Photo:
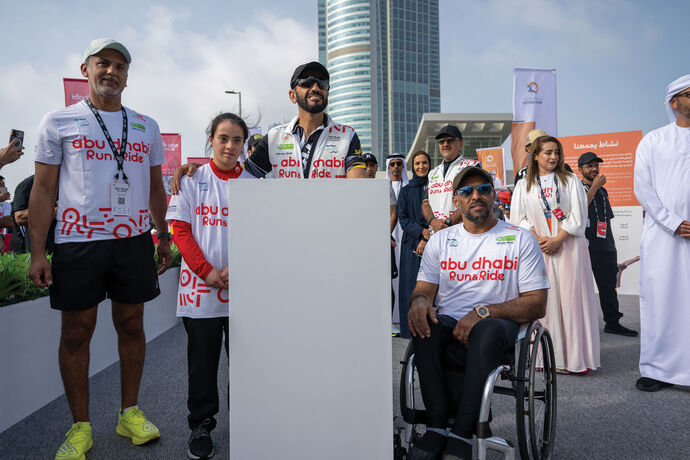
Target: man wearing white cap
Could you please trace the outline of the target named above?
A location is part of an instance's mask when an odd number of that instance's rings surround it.
[[[634,173],[634,189],[636,197],[646,211],[640,247],[640,313],[641,327],[640,378],[635,385],[642,391],[657,391],[672,384],[690,386],[690,339],[687,332],[690,316],[688,306],[690,270],[690,74],[677,79],[667,87],[665,103],[671,123],[648,133],[638,145]]]
[[[161,176],[161,165],[165,160],[159,127],[153,119],[121,106],[121,94],[126,86],[131,55],[122,44],[112,39],[97,39],[90,43],[84,55],[80,73],[89,80],[89,97],[77,104],[48,113],[41,122],[36,149],[34,183],[29,204],[29,227],[31,239],[31,262],[29,276],[39,288],[49,286],[51,307],[61,311],[61,335],[59,349],[59,363],[65,391],[74,422],[55,459],[84,459],[84,455],[93,445],[89,412],[89,344],[96,325],[97,305],[107,297],[111,298],[113,323],[117,334],[121,374],[121,406],[115,431],[138,445],[161,437],[158,428],[146,419],[136,405],[145,356],[146,341],[143,326],[143,304],[160,294],[157,277],[170,265],[171,256],[165,219],[166,199]],[[58,191],[59,195],[55,232],[55,247],[51,263],[46,258],[45,243]],[[154,262],[154,248],[150,233],[150,214],[158,232],[158,268]],[[110,453],[109,458],[122,458],[128,455]]]

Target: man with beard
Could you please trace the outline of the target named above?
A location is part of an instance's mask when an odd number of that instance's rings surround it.
[[[617,262],[617,251],[611,229],[611,220],[614,216],[608,196],[608,192],[603,186],[606,182],[606,177],[599,173],[599,164],[603,162],[594,152],[585,152],[578,159],[578,166],[587,195],[588,205],[588,224],[585,230],[593,273],[599,292],[600,303],[605,323],[604,332],[632,337],[636,337],[638,333],[619,324],[619,319],[624,315],[620,312],[616,289],[618,267]]]
[[[31,246],[31,263],[28,275],[38,287],[49,287],[51,308],[61,311],[61,333],[59,347],[59,365],[67,399],[74,423],[54,458],[63,460],[82,459],[93,444],[89,405],[89,345],[96,326],[98,304],[108,297],[112,304],[112,319],[118,339],[121,396],[116,433],[139,445],[161,437],[158,428],[148,420],[137,405],[146,348],[146,340],[143,322],[144,304],[160,294],[157,274],[164,272],[170,264],[171,255],[165,218],[166,196],[161,177],[161,165],[165,159],[160,131],[156,121],[121,105],[121,95],[126,86],[132,56],[122,44],[112,39],[105,38],[92,41],[84,54],[80,72],[89,82],[89,97],[77,104],[48,113],[43,119],[39,128],[35,160],[35,177],[29,201],[29,226]],[[46,257],[45,246],[59,190],[59,196],[55,232],[55,246],[51,262]],[[158,230],[158,267],[153,263],[154,247],[150,232],[149,214]],[[126,458],[130,453],[105,452],[108,458]]]
[[[289,98],[298,108],[298,115],[291,122],[272,128],[264,138],[259,142],[251,156],[244,163],[245,169],[256,177],[265,177],[269,172],[276,178],[365,178],[365,167],[358,136],[351,127],[336,123],[324,113],[328,103],[329,74],[326,68],[318,62],[310,62],[296,67],[290,82]]]
[[[411,295],[408,319],[420,381],[421,392],[428,415],[426,432],[409,452],[408,460],[443,458],[443,460],[472,459],[472,439],[478,421],[484,383],[489,373],[497,367],[516,339],[520,323],[544,317],[549,285],[540,248],[532,232],[496,219],[492,212],[495,195],[491,176],[481,168],[471,166],[459,171],[452,183],[453,202],[463,217],[462,223],[434,233],[425,247],[415,289]],[[452,354],[456,364],[463,369],[462,385],[455,414],[455,424],[447,432],[449,389],[445,386],[441,357],[442,353]]]

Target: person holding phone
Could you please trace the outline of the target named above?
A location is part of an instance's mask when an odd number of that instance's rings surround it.
[[[430,157],[425,151],[417,151],[412,158],[412,164],[413,178],[401,190],[398,196],[397,211],[400,225],[403,231],[401,242],[399,277],[399,294],[400,336],[404,338],[411,338],[407,318],[410,295],[415,285],[424,248],[430,236],[429,226],[422,214],[421,205],[424,198],[428,181],[428,175],[430,167]]]
[[[10,143],[5,147],[0,149],[0,168],[17,160],[22,156],[24,152],[23,139],[24,135],[23,131],[16,130],[12,129],[10,135]]]
[[[600,348],[599,327],[592,269],[585,236],[587,221],[587,199],[584,188],[577,176],[566,171],[564,164],[563,149],[559,140],[550,136],[542,136],[535,140],[533,154],[529,161],[526,177],[516,184],[511,204],[510,222],[530,230],[536,237],[542,251],[551,287],[548,292],[547,310],[543,322],[552,335],[557,371],[584,374],[600,366]]]

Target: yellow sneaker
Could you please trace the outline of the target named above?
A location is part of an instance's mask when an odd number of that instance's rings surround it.
[[[156,439],[160,438],[160,433],[157,427],[146,419],[144,413],[135,406],[123,414],[121,408],[119,412],[119,420],[116,429],[117,434],[131,439],[133,444],[140,445]]]
[[[55,456],[55,460],[85,460],[85,453],[93,446],[93,442],[91,434],[92,431],[90,422],[76,422],[66,434],[67,439],[63,442]]]

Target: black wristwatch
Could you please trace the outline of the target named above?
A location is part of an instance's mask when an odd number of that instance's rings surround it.
[[[157,232],[157,237],[160,241],[161,238],[167,238],[169,242],[171,239],[171,234],[168,232]]]
[[[447,218],[446,218],[444,222],[447,226],[451,226],[452,224],[451,218],[449,217]]]

